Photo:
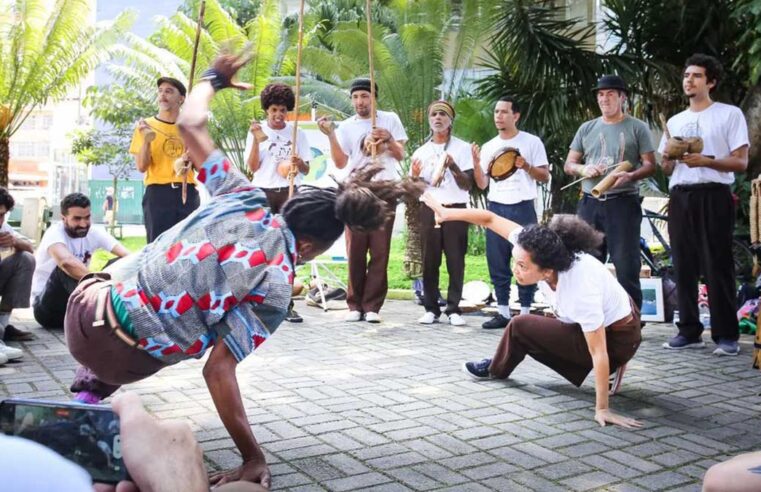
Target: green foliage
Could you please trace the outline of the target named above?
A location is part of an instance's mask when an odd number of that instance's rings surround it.
[[[119,49],[120,64],[110,64],[107,69],[125,86],[125,91],[143,102],[154,101],[156,92],[155,81],[160,76],[172,76],[187,83],[192,59],[200,0],[187,0],[185,7],[170,17],[156,18],[159,27],[147,41],[128,33]],[[264,0],[256,5],[257,15],[243,26],[237,24],[232,14],[225,7],[236,3],[222,0],[207,0],[203,26],[199,43],[195,75],[196,80],[223,47],[237,53],[250,43],[254,59],[239,72],[239,79],[253,84],[258,93],[270,81],[281,37],[279,3],[275,0]],[[220,92],[212,103],[209,130],[217,146],[241,169],[245,168],[244,144],[251,119],[262,115],[257,94],[229,90]],[[117,98],[120,90],[113,87],[100,91],[111,93],[102,96],[105,100]],[[149,111],[144,103],[140,109],[143,117],[156,111],[154,103]]]
[[[0,68],[0,100],[2,107],[0,122],[0,141],[7,147],[7,141],[20,127],[31,111],[50,100],[57,100],[64,97],[101,63],[113,56],[113,46],[118,37],[129,28],[134,19],[134,12],[126,11],[114,20],[93,25],[87,21],[92,15],[92,2],[85,0],[58,0],[54,2],[43,0],[0,0]],[[0,186],[8,186],[8,154],[0,151]]]
[[[734,5],[733,19],[738,20],[740,24],[747,27],[741,35],[737,43],[739,51],[739,55],[732,68],[736,70],[746,68],[749,72],[748,82],[753,85],[757,84],[761,75],[761,0],[737,0]]]
[[[261,7],[261,0],[219,0],[220,6],[226,10],[239,26],[244,26],[257,17]],[[178,10],[187,16],[197,18],[196,2],[192,0],[186,0]]]

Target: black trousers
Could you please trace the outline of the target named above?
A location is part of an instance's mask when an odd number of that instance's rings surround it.
[[[195,185],[187,184],[187,201],[183,206],[181,196],[182,186],[177,184],[175,188],[170,184],[153,184],[146,187],[142,202],[147,242],[151,243],[162,233],[184,219],[200,206],[200,197]]]
[[[635,194],[616,196],[603,200],[596,199],[589,195],[584,194],[578,205],[577,215],[605,235],[603,247],[598,259],[604,263],[609,255],[610,261],[614,264],[618,281],[634,301],[639,310],[642,305],[642,295],[639,277],[641,268],[640,249],[640,227],[642,219],[642,214],[639,196]]]
[[[439,229],[435,227],[434,212],[426,205],[421,203],[419,211],[419,218],[423,257],[423,269],[424,303],[425,310],[439,316],[441,312],[438,302],[439,290],[439,273],[442,257],[442,253],[446,255],[446,264],[449,277],[449,283],[447,293],[447,304],[445,314],[461,313],[459,306],[462,296],[465,266],[465,256],[467,251],[468,237],[468,223],[460,221],[444,222]],[[454,204],[449,208],[465,208],[466,204]]]
[[[708,289],[708,298],[710,309],[712,338],[717,344],[720,340],[735,341],[739,339],[739,328],[736,313],[736,297],[734,264],[732,252],[732,245],[735,215],[735,207],[729,186],[716,183],[672,187],[670,196],[668,230],[670,236],[677,288],[679,314],[680,320],[677,324],[680,334],[694,340],[702,334],[703,326],[700,321],[697,300],[700,274],[705,276]]]
[[[78,281],[68,275],[57,266],[51,274],[42,293],[33,300],[33,314],[36,321],[42,326],[48,328],[63,328],[68,300],[71,295],[77,287]]]

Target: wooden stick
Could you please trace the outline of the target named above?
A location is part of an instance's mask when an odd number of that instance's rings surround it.
[[[370,83],[371,103],[371,127],[374,131],[376,127],[376,105],[375,80],[373,54],[373,41],[372,32],[371,9],[371,0],[366,0],[367,35],[368,37],[368,56]],[[375,164],[377,160],[377,144],[373,144],[371,148],[372,163]]]
[[[561,191],[562,191],[584,180],[588,179],[592,179],[592,178],[584,176],[569,183],[563,186],[560,190]],[[614,163],[605,167],[606,171],[610,169],[611,168],[618,166],[618,163]],[[596,176],[594,177],[598,177],[600,176]]]
[[[293,122],[292,143],[292,149],[291,156],[298,157],[297,141],[300,93],[301,78],[300,74],[302,54],[303,34],[304,0],[300,0],[298,40],[297,45],[296,83],[295,94],[295,104],[294,111],[295,117]],[[295,178],[298,171],[297,166],[292,159],[289,175],[289,198],[293,196],[294,190]]]
[[[190,72],[187,91],[189,94],[192,89],[199,45],[200,41],[201,27],[203,23],[203,19],[205,14],[205,0],[201,0],[199,15],[196,28],[196,33],[194,43],[194,47],[191,62]],[[186,164],[186,168],[182,175],[182,189],[181,193],[182,199],[182,204],[185,205],[187,201],[187,189],[188,179],[187,175],[189,171],[187,168],[187,161]]]

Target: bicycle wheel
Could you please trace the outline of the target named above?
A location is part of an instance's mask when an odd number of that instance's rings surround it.
[[[753,258],[753,254],[748,246],[741,239],[735,238],[732,245],[732,251],[735,269],[735,275],[738,280],[742,282],[752,280]]]

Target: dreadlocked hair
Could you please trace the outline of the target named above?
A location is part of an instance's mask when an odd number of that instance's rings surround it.
[[[533,262],[543,269],[551,269],[561,272],[570,269],[578,253],[586,253],[595,254],[599,249],[603,240],[603,235],[581,219],[572,215],[559,214],[554,216],[548,225],[533,225],[526,228],[519,234],[517,241],[520,247],[529,253]]]
[[[312,186],[301,186],[298,193],[285,203],[282,214],[291,231],[298,237],[307,237],[324,244],[331,244],[341,236],[345,226],[356,232],[367,232],[381,228],[388,216],[394,212],[392,206],[400,198],[417,198],[425,191],[425,183],[418,179],[390,180],[371,181],[385,167],[378,165],[373,165],[354,172],[335,188],[320,188]]]

